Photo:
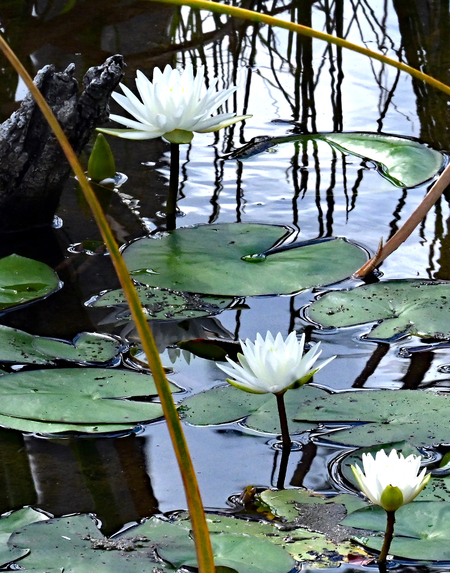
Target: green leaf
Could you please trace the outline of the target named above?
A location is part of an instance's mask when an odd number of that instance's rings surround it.
[[[48,517],[42,513],[36,511],[31,508],[27,507],[11,513],[9,515],[3,516],[0,520],[0,567],[6,566],[7,564],[23,557],[29,553],[29,549],[25,548],[13,547],[7,545],[7,542],[10,536],[15,530],[28,524],[48,519]]]
[[[211,538],[215,564],[219,566],[231,568],[243,573],[286,573],[293,568],[294,562],[291,556],[283,548],[267,538],[269,532],[276,535],[276,530],[273,526],[260,524],[248,527],[234,519],[228,519],[217,516],[207,515],[208,527],[212,533]],[[184,566],[193,567],[197,566],[195,546],[190,534],[191,524],[183,520],[171,523],[152,517],[151,519],[126,534],[145,536],[156,546],[158,554],[165,560],[177,568]],[[237,522],[235,527],[231,522]]]
[[[333,291],[326,294],[310,306],[308,313],[311,319],[325,327],[343,327],[381,320],[365,338],[386,340],[406,334],[443,339],[450,338],[450,283],[446,282],[419,280],[393,280],[359,287],[349,291]]]
[[[54,358],[83,363],[106,363],[114,359],[119,353],[122,345],[118,339],[108,335],[96,333],[82,333],[77,336],[72,343],[60,340],[30,335],[23,331],[2,325],[0,325],[0,362],[8,362],[27,363],[44,365],[51,364]]]
[[[444,160],[443,155],[425,145],[410,139],[381,134],[369,133],[320,133],[316,134],[295,135],[284,137],[267,138],[262,142],[258,141],[234,152],[230,157],[242,159],[261,153],[278,144],[285,144],[294,142],[323,141],[343,153],[374,161],[377,165],[379,172],[395,186],[404,187],[414,187],[432,178],[442,168]]]
[[[116,174],[116,169],[114,157],[111,149],[106,139],[102,133],[98,133],[91,153],[89,158],[87,174],[93,181],[98,182],[108,178],[114,178]]]
[[[447,395],[440,395],[430,392],[418,390],[402,390],[401,392],[389,390],[373,391],[349,391],[333,394],[320,390],[321,394],[309,399],[303,400],[294,418],[298,422],[325,423],[340,424],[359,424],[348,429],[342,429],[326,436],[328,441],[349,445],[368,447],[378,444],[387,444],[407,440],[417,447],[448,442],[448,435],[450,399]]]
[[[46,264],[14,254],[7,257],[0,259],[0,309],[4,309],[33,301],[47,296],[58,289],[60,285],[59,279],[56,273],[49,267]]]
[[[202,297],[198,295],[141,285],[137,285],[136,289],[141,303],[148,318],[156,320],[184,320],[217,314],[233,302],[233,298],[215,297]],[[122,289],[104,292],[100,295],[89,300],[85,305],[93,307],[117,307],[121,313],[117,315],[117,322],[132,319],[124,293]]]
[[[126,425],[151,420],[162,416],[161,406],[156,403],[132,400],[133,397],[151,396],[157,393],[152,376],[127,370],[84,368],[74,369],[55,369],[28,371],[3,375],[0,390],[0,414],[34,421],[89,425],[108,424]],[[179,390],[172,385],[172,390]]]
[[[98,529],[89,515],[78,515],[76,516],[48,520],[43,522],[30,524],[14,532],[9,539],[8,544],[10,548],[26,549],[31,551],[20,564],[28,571],[46,572],[83,573],[89,572],[102,573],[149,573],[154,566],[165,570],[165,565],[153,558],[147,547],[145,553],[135,550],[137,544],[131,541],[127,544],[127,550],[120,550],[125,546],[118,543],[110,542]]]
[[[279,418],[275,396],[271,394],[253,394],[239,390],[233,386],[229,385],[224,387],[217,387],[187,398],[180,403],[179,408],[184,420],[194,425],[216,425],[245,419],[244,425],[248,427],[262,432],[276,434],[280,434]],[[290,433],[298,433],[308,431],[315,427],[315,423],[295,423],[292,419],[302,401],[321,395],[322,391],[314,387],[305,385],[297,389],[292,389],[285,393],[285,404]]]
[[[389,552],[395,556],[417,560],[450,561],[450,532],[448,526],[450,515],[450,503],[442,502],[414,501],[396,511],[395,535]],[[381,550],[386,523],[386,513],[382,508],[375,506],[353,512],[342,521],[344,525],[376,532],[377,538],[369,533],[367,537],[358,537],[357,540],[372,549]]]
[[[229,296],[244,296],[291,293],[318,285],[330,284],[347,278],[366,260],[366,256],[361,249],[341,239],[314,241],[297,248],[283,248],[280,244],[287,231],[283,227],[257,224],[219,224],[215,225],[198,225],[173,231],[159,238],[143,238],[134,242],[123,251],[124,259],[134,279],[143,284],[181,291]],[[262,262],[253,264],[247,260],[257,254],[262,256]]]

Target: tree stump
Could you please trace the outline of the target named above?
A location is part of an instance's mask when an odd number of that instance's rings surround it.
[[[20,231],[31,227],[51,225],[57,208],[63,187],[70,174],[70,167],[58,142],[31,95],[28,94],[16,112],[0,126],[0,232]],[[116,55],[109,58],[100,66],[89,68],[83,79],[83,90],[80,96],[78,83],[74,76],[75,64],[70,64],[64,72],[56,72],[53,65],[46,66],[37,73],[34,82],[44,95],[77,154],[81,152],[96,127],[108,120],[108,102],[111,94],[124,75],[123,69],[125,65],[122,56]]]

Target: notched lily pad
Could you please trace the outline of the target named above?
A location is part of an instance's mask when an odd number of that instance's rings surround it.
[[[241,391],[233,386],[229,385],[199,393],[180,402],[179,410],[184,420],[194,425],[215,425],[239,421],[244,425],[252,429],[267,433],[280,434],[279,418],[275,396],[271,394],[253,394]],[[289,423],[289,429],[292,434],[309,431],[315,427],[316,423],[297,423],[291,420],[298,409],[299,404],[304,400],[320,395],[322,391],[314,387],[305,385],[300,388],[289,390],[285,395],[285,405]]]
[[[442,339],[450,339],[450,283],[441,281],[411,280],[393,280],[357,287],[348,291],[334,291],[327,293],[309,307],[308,314],[311,320],[325,327],[346,327],[376,321],[380,322],[365,337],[369,339],[386,340],[400,337],[407,334]]]
[[[323,141],[345,154],[353,155],[375,162],[380,173],[394,185],[398,187],[414,187],[432,178],[443,167],[444,159],[442,154],[414,140],[390,135],[370,133],[320,133],[318,134],[292,135],[284,137],[269,137],[261,138],[230,154],[229,158],[244,159],[268,150],[276,145],[285,144],[292,142]]]
[[[304,423],[308,421],[315,424],[330,424],[334,426],[342,424],[344,428],[327,435],[327,440],[338,443],[362,447],[368,447],[378,444],[388,444],[405,440],[417,447],[448,442],[449,437],[448,430],[450,423],[450,398],[446,395],[419,390],[409,390],[395,391],[391,390],[371,391],[347,391],[333,394],[320,390],[321,395],[317,395],[311,399],[307,398],[301,402],[297,413],[293,415],[295,421]]]
[[[92,426],[95,432],[107,431],[117,426],[119,430],[139,423],[156,419],[162,416],[161,405],[147,400],[158,393],[151,375],[139,373],[127,370],[86,368],[67,369],[30,370],[29,371],[3,375],[0,387],[0,424],[8,424],[9,418],[14,419],[15,427],[23,420],[25,427],[30,421],[34,424],[44,423],[51,432],[73,431],[79,425],[79,431],[85,432]],[[171,385],[172,392],[178,390],[177,386]],[[145,398],[144,402],[135,398]]]
[[[128,268],[134,280],[142,284],[181,291],[226,296],[246,296],[293,293],[313,286],[331,284],[348,278],[366,259],[366,254],[362,249],[342,239],[329,239],[304,242],[300,245],[288,244],[293,232],[277,225],[239,224],[200,225],[178,229],[170,232],[159,238],[142,238],[134,242],[124,250],[123,255]]]
[[[206,316],[211,316],[219,313],[233,302],[233,298],[221,297],[203,296],[153,287],[145,285],[136,285],[136,290],[145,313],[149,319],[158,320],[184,320]],[[118,311],[115,316],[114,323],[132,319],[123,290],[118,289],[102,293],[86,302],[86,306],[95,307],[116,307]]]
[[[415,501],[400,508],[396,513],[395,535],[390,550],[391,555],[408,559],[434,561],[450,561],[450,532],[448,526],[450,515],[450,503],[446,502],[426,501]],[[359,536],[355,539],[370,549],[381,550],[386,523],[386,512],[378,506],[371,507],[354,512],[345,518],[342,523],[349,526],[368,530],[367,536]]]
[[[4,567],[10,563],[22,558],[30,552],[28,548],[11,547],[7,545],[7,541],[12,533],[19,528],[32,523],[48,519],[48,517],[42,513],[27,507],[1,517],[0,522],[0,567]]]
[[[0,310],[26,303],[45,297],[59,289],[60,285],[60,281],[57,275],[50,267],[43,263],[14,254],[0,259]]]

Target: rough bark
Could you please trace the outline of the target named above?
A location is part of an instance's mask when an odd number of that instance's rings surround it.
[[[62,190],[70,172],[70,167],[58,143],[32,97],[28,95],[10,118],[0,125],[0,232],[17,231],[36,226],[48,225],[52,223]],[[80,96],[78,83],[74,77],[75,64],[70,64],[64,72],[57,72],[50,64],[39,71],[34,80],[54,112],[76,153],[80,153],[96,127],[108,119],[108,103],[111,93],[123,77],[123,57],[117,54],[107,59],[104,64],[89,69],[83,78],[83,90]]]

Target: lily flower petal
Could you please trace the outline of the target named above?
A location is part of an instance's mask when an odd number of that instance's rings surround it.
[[[105,133],[128,139],[150,139],[167,135],[169,141],[173,141],[172,133],[185,132],[210,133],[251,117],[250,115],[238,115],[234,113],[227,113],[211,116],[236,90],[236,86],[222,90],[216,90],[217,80],[213,81],[202,97],[204,81],[204,67],[200,66],[195,77],[192,65],[188,64],[182,72],[167,65],[162,72],[158,67],[154,69],[152,83],[139,69],[136,74],[136,85],[140,98],[124,85],[119,84],[123,94],[113,92],[112,97],[133,119],[112,114],[109,119],[130,128],[130,134],[121,129],[100,129]]]
[[[419,473],[421,461],[421,457],[412,455],[405,458],[393,448],[388,457],[384,450],[378,451],[374,459],[371,453],[362,455],[363,470],[357,464],[351,468],[361,490],[373,503],[382,507],[387,511],[394,511],[403,505],[410,503],[419,494],[429,481],[431,474],[426,474],[425,468]]]
[[[314,348],[303,355],[305,335],[298,342],[296,332],[292,332],[285,341],[279,332],[275,339],[271,333],[267,332],[265,340],[259,333],[254,343],[248,339],[241,342],[242,352],[238,354],[238,364],[227,357],[228,365],[217,364],[229,377],[226,381],[235,386],[250,393],[270,393],[279,394],[284,393],[287,389],[301,385],[307,382],[312,376],[316,372],[333,359],[333,356],[315,368],[311,368],[321,353],[318,352],[319,342]]]

